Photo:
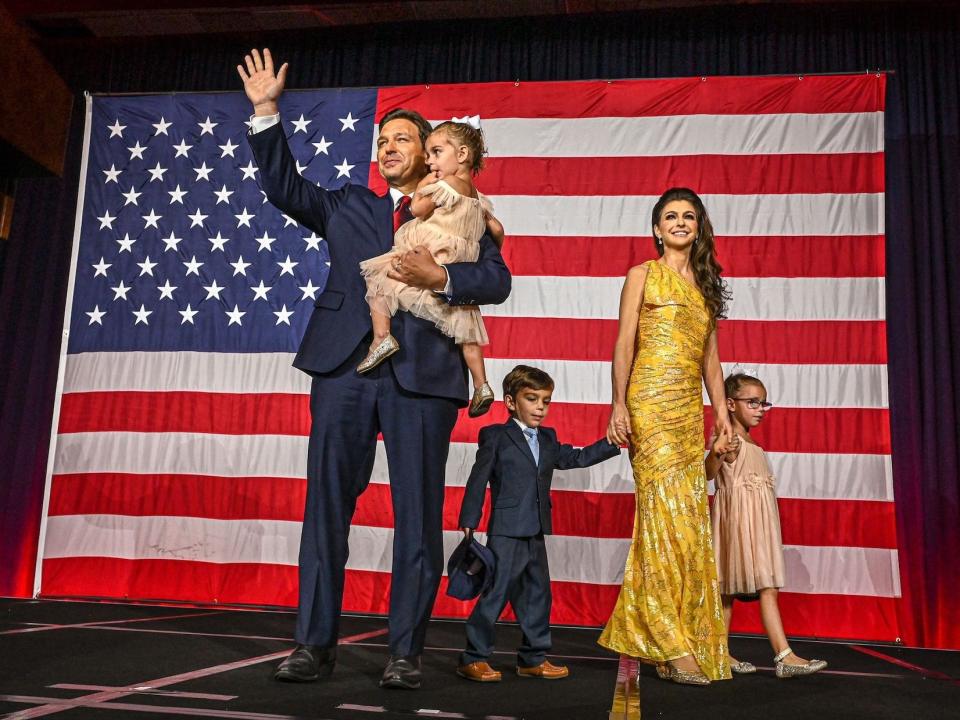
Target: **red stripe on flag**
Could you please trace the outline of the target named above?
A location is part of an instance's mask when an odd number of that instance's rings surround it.
[[[716,239],[718,259],[724,269],[723,274],[729,277],[811,277],[834,278],[859,277],[883,277],[886,271],[885,260],[885,235],[855,235],[851,236],[721,236]]]
[[[845,500],[805,500],[780,498],[778,502],[783,530],[783,543],[794,545],[883,548],[896,550],[896,526],[892,503]],[[634,494],[606,493],[592,493],[556,490],[551,493],[553,508],[553,529],[555,534],[569,536],[616,538],[628,538],[632,536],[635,505]],[[460,488],[449,488],[447,494],[454,494]]]
[[[884,191],[884,157],[882,153],[843,153],[839,154],[765,155],[719,155],[600,157],[552,157],[548,158],[508,157],[486,158],[483,171],[476,180],[478,189],[488,195],[600,196],[658,196],[668,187],[694,187],[700,195],[798,194],[845,193],[879,193]],[[382,195],[388,189],[375,161],[370,162],[368,187]]]
[[[162,393],[135,392],[64,393],[60,429],[60,433],[111,431],[146,432],[195,432],[199,433],[307,435],[309,430],[309,397],[281,394],[231,394],[176,392]],[[754,431],[759,443],[772,452],[823,452],[886,454],[890,452],[888,411],[884,409],[840,408],[827,410],[814,408],[777,408],[775,418]],[[605,433],[609,412],[608,405],[567,403],[552,403],[550,425],[565,428],[563,441],[580,446],[590,444]],[[498,402],[489,414],[473,420],[461,411],[451,442],[476,442],[479,429],[488,423],[505,421],[508,413]],[[278,413],[273,413],[271,398],[279,398]],[[709,408],[705,408],[706,426],[709,431]],[[253,416],[253,412],[265,414],[263,418]],[[182,414],[183,408],[190,408],[189,414]],[[223,422],[214,425],[214,417]]]
[[[751,433],[765,450],[774,452],[890,454],[889,414],[887,409],[839,408],[829,409],[811,408],[775,408],[764,423]],[[551,403],[547,426],[564,428],[559,440],[578,446],[588,445],[605,435],[610,410],[608,405],[565,403]],[[490,423],[506,421],[507,413],[502,403],[495,403],[493,408],[485,417],[470,419],[462,412],[452,434],[451,441],[476,443],[480,428]],[[705,411],[705,433],[709,433],[711,425],[709,406]]]
[[[60,433],[111,431],[146,432],[194,432],[198,433],[307,435],[309,430],[309,397],[280,394],[228,394],[177,392],[161,393],[119,393],[100,392],[63,394]],[[847,408],[776,408],[766,423],[753,432],[758,442],[770,452],[788,452],[890,454],[889,418],[887,409]],[[549,425],[565,429],[561,440],[579,446],[588,445],[604,435],[609,417],[609,406],[602,404],[552,403]],[[506,421],[507,413],[502,403],[496,403],[489,414],[472,420],[462,410],[451,438],[452,442],[476,442],[480,428],[487,424]],[[710,425],[709,408],[705,408],[705,426],[708,433]],[[273,412],[271,400],[279,397],[277,412]],[[252,417],[252,412],[263,413],[264,418]],[[212,425],[213,417],[222,420],[220,424]]]
[[[720,360],[769,364],[885,364],[887,360],[886,343],[886,326],[884,321],[765,321],[723,320],[718,324]],[[617,320],[548,318],[485,317],[484,322],[490,336],[490,345],[483,349],[487,358],[536,358],[548,360],[610,361],[617,332]]]
[[[306,493],[306,480],[302,478],[262,477],[232,477],[174,474],[94,473],[54,474],[50,492],[49,516],[96,514],[143,516],[199,517],[224,520],[260,519],[302,522]]]
[[[886,76],[878,75],[840,76],[790,76],[759,78],[727,77],[561,82],[504,82],[406,86],[382,88],[378,94],[376,120],[390,110],[400,107],[413,108],[432,121],[479,113],[482,119],[497,118],[538,118],[664,116],[702,114],[723,115],[789,113],[842,113],[883,111]]]
[[[58,428],[60,433],[121,431],[134,432],[181,432],[250,435],[256,434],[305,436],[310,433],[309,395],[270,393],[237,393],[102,391],[98,392],[66,393],[62,396],[60,420]]]
[[[102,515],[196,517],[223,520],[257,519],[302,522],[307,481],[296,478],[228,477],[185,475],[143,475],[112,473],[56,475],[52,484],[49,515]],[[784,544],[799,545],[896,548],[896,529],[892,503],[844,500],[779,499]],[[551,494],[554,534],[590,538],[630,538],[634,513],[634,494],[554,490]],[[394,527],[390,486],[372,483],[359,499],[352,524],[388,528]],[[443,529],[456,531],[465,488],[461,486],[445,489]],[[479,530],[485,531],[490,514],[488,491]]]
[[[844,153],[840,154],[697,155],[652,157],[614,157],[488,158],[477,180],[478,189],[488,195],[609,196],[640,195],[657,197],[668,187],[694,187],[700,195],[801,194],[838,193],[879,193],[884,191],[884,153]],[[371,167],[371,177],[380,177],[376,167]]]
[[[131,560],[95,557],[48,559],[43,562],[43,597],[94,597],[195,602],[200,597],[217,604],[234,604],[293,607],[297,601],[297,567],[256,564],[220,564],[172,560]],[[780,610],[787,630],[802,627],[809,636],[866,640],[893,641],[896,637],[898,599],[860,596],[815,595],[779,593]],[[605,623],[615,603],[619,587],[554,581],[551,585],[553,599],[551,621],[556,624],[599,626]],[[382,614],[387,612],[391,576],[387,573],[347,570],[343,611]],[[462,602],[445,595],[446,579],[443,577],[433,612],[435,617],[463,618],[472,610],[473,602]],[[763,633],[755,603],[736,603],[732,630],[736,632]]]
[[[837,546],[897,549],[895,509],[894,502],[850,500],[791,499],[779,498],[778,503],[783,544],[792,545]]]
[[[884,321],[758,321],[722,320],[718,325],[718,341],[721,360],[758,363],[797,364],[887,364],[886,325]]]
[[[799,545],[896,549],[896,527],[893,503],[844,500],[805,500],[779,498],[784,544]],[[619,493],[592,493],[576,491],[553,490],[551,494],[553,531],[556,535],[626,539],[632,536],[635,507],[635,495]],[[455,500],[453,508],[445,508],[445,530],[457,530],[457,517],[464,490],[459,487],[447,488],[447,497]],[[489,503],[486,503],[480,529],[485,530],[489,515]]]
[[[181,560],[134,560],[106,557],[75,557],[70,558],[44,559],[42,570],[42,597],[88,597],[195,602],[199,600],[217,604],[233,604],[296,607],[298,595],[297,566],[254,563],[223,564]]]
[[[900,598],[825,594],[821,595],[779,592],[778,599],[780,614],[787,633],[792,637],[799,635],[828,639],[860,639],[892,643],[899,639],[900,634],[897,616],[900,603]],[[760,618],[758,602],[735,602],[731,630],[735,632],[766,635]]]
[[[725,277],[810,277],[814,278],[883,277],[885,273],[885,237],[880,236],[768,236],[718,237],[716,241],[718,257]],[[513,275],[520,276],[599,277],[624,277],[628,268],[659,257],[654,248],[652,236],[622,236],[600,237],[578,236],[508,236],[501,252]]]

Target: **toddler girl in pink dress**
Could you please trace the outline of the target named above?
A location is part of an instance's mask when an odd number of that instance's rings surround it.
[[[467,123],[449,121],[439,124],[428,137],[425,146],[430,171],[417,187],[410,206],[414,219],[401,226],[396,232],[394,246],[389,252],[359,263],[367,285],[366,298],[370,306],[374,337],[368,355],[358,367],[358,372],[368,372],[399,350],[399,343],[390,333],[390,318],[400,309],[432,322],[460,345],[475,388],[469,409],[470,416],[475,417],[486,413],[494,399],[494,393],[487,382],[481,346],[489,342],[478,306],[453,306],[435,292],[409,286],[388,276],[397,258],[417,246],[425,246],[439,264],[476,261],[479,253],[479,242],[492,218],[490,202],[474,186],[473,177],[483,166],[484,143],[481,132]],[[502,232],[494,233],[494,242],[502,246],[503,237]]]

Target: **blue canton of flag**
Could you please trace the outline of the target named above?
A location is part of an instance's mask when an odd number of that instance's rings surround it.
[[[326,241],[267,203],[246,139],[251,105],[242,93],[101,97],[92,99],[89,145],[68,351],[191,350],[221,352],[294,352],[330,269]],[[367,185],[376,105],[376,90],[326,90],[283,93],[280,118],[303,177],[331,190],[348,182]]]

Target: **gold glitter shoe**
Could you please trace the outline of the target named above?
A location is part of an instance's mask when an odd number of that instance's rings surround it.
[[[492,389],[488,383],[484,382],[481,386],[476,389],[474,393],[468,409],[468,414],[470,418],[478,417],[486,413],[494,401],[495,397]]]
[[[757,672],[756,666],[749,662],[744,661],[732,662],[731,660],[731,671],[736,674],[752,674]]]
[[[785,679],[813,674],[827,667],[827,662],[823,660],[812,659],[801,665],[790,665],[782,661],[794,651],[788,646],[774,657],[775,669],[776,678]]]
[[[366,373],[377,367],[385,360],[398,351],[401,348],[395,338],[389,333],[375,348],[371,350],[365,358],[357,367],[357,373],[362,374]]]
[[[680,684],[703,686],[710,684],[710,680],[700,671],[689,671],[681,670],[669,664],[656,664],[656,670],[657,674],[660,679],[667,680]]]
[[[704,686],[710,684],[710,680],[700,671],[686,671],[670,666],[669,671],[670,672],[669,679],[676,683],[689,685]]]

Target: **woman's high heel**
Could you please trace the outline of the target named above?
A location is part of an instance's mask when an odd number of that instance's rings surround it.
[[[680,684],[702,686],[709,685],[710,681],[705,674],[700,671],[685,671],[668,664],[669,663],[661,664],[656,664],[656,671],[659,678]]]

